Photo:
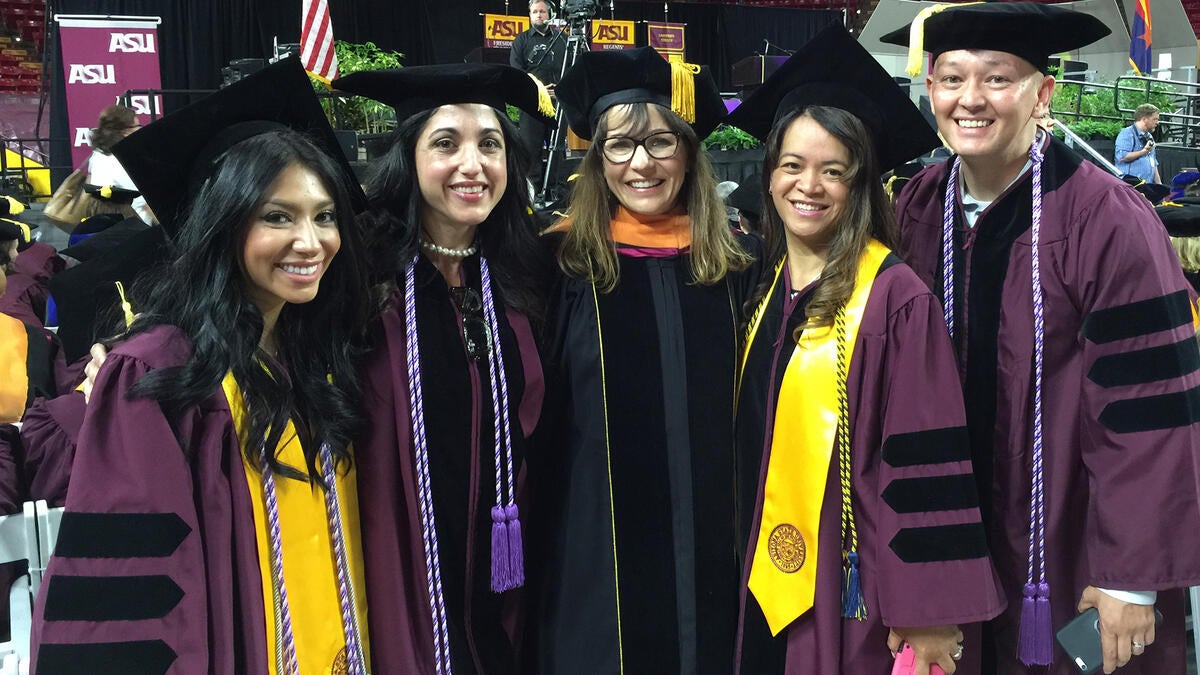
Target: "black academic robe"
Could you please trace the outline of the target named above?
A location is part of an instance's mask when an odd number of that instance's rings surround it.
[[[692,282],[688,252],[660,256],[618,254],[620,282],[612,292],[600,293],[586,279],[562,278],[552,300],[548,419],[559,427],[530,466],[540,524],[534,536],[540,543],[537,601],[531,609],[532,636],[525,673],[728,673],[731,669],[736,618],[738,574],[734,530],[733,406],[741,307],[757,280],[758,266],[730,274],[714,285]]]
[[[737,421],[739,533],[744,560],[737,672],[746,675],[882,674],[890,671],[893,658],[887,647],[888,627],[960,624],[965,634],[965,658],[959,662],[959,675],[979,672],[979,627],[967,625],[997,616],[1005,606],[1002,591],[988,558],[971,467],[960,385],[940,305],[913,272],[890,253],[879,270],[867,299],[848,372],[851,490],[866,616],[862,621],[841,616],[842,559],[841,498],[836,451],[831,457],[821,513],[814,606],[772,639],[761,608],[746,587],[761,522],[764,483],[771,454],[791,451],[773,444],[775,418],[793,413],[775,404],[790,360],[796,357],[795,330],[802,325],[815,283],[793,295],[786,266],[770,298],[748,351],[739,392]]]
[[[491,509],[495,504],[494,424],[487,361],[469,361],[464,345],[461,317],[438,270],[422,255],[416,268],[416,310],[431,484],[453,673],[515,674],[523,590],[496,594],[491,589]],[[375,672],[431,675],[435,672],[433,630],[418,498],[416,461],[410,415],[403,288],[393,296],[375,331],[374,345],[364,371],[365,400],[370,424],[366,437],[356,444],[361,525],[367,583],[373,595],[368,619],[371,631],[384,637],[371,643]],[[521,483],[528,440],[539,421],[544,391],[541,365],[530,322],[524,315],[502,306],[503,298],[496,288],[497,315],[508,386],[514,463]],[[480,270],[477,256],[463,260],[464,284],[480,289]],[[523,525],[531,517],[519,486],[518,501]],[[375,611],[381,604],[389,607],[388,613]],[[526,550],[526,573],[531,564]]]
[[[1200,584],[1200,493],[1197,489],[1200,443],[1200,368],[1187,283],[1160,221],[1143,196],[1054,140],[1047,146],[1043,168],[1043,208],[1039,252],[1045,311],[1043,402],[1047,571],[1054,629],[1070,621],[1086,585],[1123,590],[1156,590],[1164,618],[1154,645],[1120,671],[1124,674],[1182,673],[1185,652],[1183,587]],[[1031,282],[1032,179],[1028,171],[982,213],[973,229],[965,227],[960,204],[955,207],[955,340],[965,392],[968,426],[992,554],[1009,600],[1007,612],[992,623],[995,651],[984,655],[1003,675],[1027,672],[1017,660],[1018,625],[1027,570],[1032,442],[1033,355],[1034,336]],[[902,256],[939,297],[942,293],[941,238],[949,162],[925,169],[906,187],[897,206]],[[1056,647],[1055,665],[1047,672],[1060,675],[1075,671]]]

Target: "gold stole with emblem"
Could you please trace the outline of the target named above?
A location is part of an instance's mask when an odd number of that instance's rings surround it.
[[[778,396],[768,469],[763,485],[763,505],[748,585],[763,611],[773,636],[813,606],[821,513],[839,416],[836,331],[831,326],[804,330],[788,362]],[[847,372],[872,283],[890,249],[870,238],[859,260],[854,291],[844,307]],[[749,340],[753,340],[763,313],[760,306],[752,322]],[[763,302],[763,308],[775,292],[782,263],[771,288]]]
[[[15,423],[22,419],[29,394],[28,363],[28,335],[25,325],[19,320],[0,313],[0,423]]]

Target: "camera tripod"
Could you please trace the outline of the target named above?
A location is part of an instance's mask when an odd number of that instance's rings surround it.
[[[546,165],[541,186],[536,199],[536,203],[543,206],[552,202],[561,195],[551,195],[551,178],[555,169],[556,159],[560,161],[565,158],[565,149],[566,123],[562,106],[559,104],[555,117],[555,123],[551,134]],[[570,16],[565,51],[559,79],[575,62],[580,52],[589,50],[586,34],[587,16]]]

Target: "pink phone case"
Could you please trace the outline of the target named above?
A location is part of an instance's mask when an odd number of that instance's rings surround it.
[[[899,653],[897,654],[891,675],[912,675],[915,670],[915,654],[911,646],[906,642]],[[930,675],[945,675],[944,670],[939,666],[934,664],[930,666]]]

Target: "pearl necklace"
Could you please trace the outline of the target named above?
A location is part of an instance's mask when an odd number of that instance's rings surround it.
[[[445,247],[439,245],[431,241],[421,239],[419,243],[422,248],[430,252],[450,257],[461,258],[465,258],[475,254],[478,248],[473,244],[465,248],[458,249]]]

